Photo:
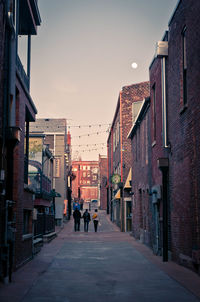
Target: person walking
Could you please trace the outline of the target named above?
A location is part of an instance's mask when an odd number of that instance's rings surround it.
[[[89,214],[88,210],[87,208],[83,214],[84,224],[84,231],[87,232],[88,232],[89,223],[91,219],[90,216],[90,212]]]
[[[92,217],[94,225],[94,229],[96,233],[97,232],[99,220],[98,211],[99,210],[95,209],[95,212]]]
[[[74,228],[75,232],[78,231],[80,231],[80,225],[81,213],[77,207],[76,207],[73,213],[74,223]]]

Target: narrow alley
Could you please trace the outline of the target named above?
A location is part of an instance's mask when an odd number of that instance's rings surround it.
[[[13,274],[13,282],[7,285],[0,285],[0,302],[37,302],[50,301],[64,302],[101,301],[116,302],[120,301],[129,302],[129,301],[140,302],[146,301],[151,302],[169,302],[174,301],[179,302],[195,302],[199,301],[200,293],[200,281],[198,276],[189,270],[170,262],[164,264],[161,259],[153,255],[150,249],[139,243],[131,236],[127,233],[122,233],[116,226],[112,224],[104,211],[99,211],[100,215],[100,225],[97,233],[94,232],[93,223],[90,223],[88,233],[83,233],[83,223],[81,220],[81,228],[80,232],[74,232],[73,223],[72,219],[66,223],[64,228],[58,234],[57,238],[50,242],[44,245],[41,251],[35,258]]]

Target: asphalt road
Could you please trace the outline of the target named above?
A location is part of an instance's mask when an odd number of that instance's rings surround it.
[[[73,232],[73,221],[68,222],[55,240],[44,246],[41,252],[29,263],[15,274],[13,284],[8,285],[0,288],[0,302],[6,302],[85,302],[162,302],[198,302],[200,300],[196,297],[187,289],[161,269],[141,253],[134,244],[134,240],[129,234],[121,233],[118,228],[111,223],[104,212],[100,212],[101,225],[97,233],[95,233],[91,222],[88,233],[83,233],[83,221],[80,232]]]

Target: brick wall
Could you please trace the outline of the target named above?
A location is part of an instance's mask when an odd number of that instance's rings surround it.
[[[148,245],[152,246],[151,238],[152,234],[152,207],[150,195],[151,179],[151,169],[150,154],[149,145],[151,141],[151,126],[150,128],[151,121],[149,105],[148,105],[136,128],[134,132],[131,136],[132,152],[132,190],[134,194],[132,198],[132,226],[133,236],[138,239],[142,242]]]
[[[169,46],[168,69],[168,105],[169,127],[169,137],[171,145],[170,164],[169,173],[170,171],[170,182],[171,218],[172,238],[172,251],[174,259],[180,260],[182,254],[192,258],[192,250],[200,250],[200,235],[199,231],[200,211],[200,162],[199,158],[200,142],[199,119],[200,121],[200,99],[199,101],[200,89],[199,81],[200,75],[200,62],[199,58],[200,48],[200,39],[199,35],[200,29],[200,23],[199,19],[200,11],[200,2],[195,0],[187,1],[181,1],[169,25]],[[183,70],[182,66],[183,62],[182,57],[183,52],[182,35],[182,31],[186,25],[187,78],[187,103],[185,108],[183,102]]]
[[[100,207],[102,210],[106,210],[107,208],[107,187],[106,189],[107,181],[107,157],[103,157],[99,155],[99,174],[100,180],[99,178],[100,190]]]
[[[15,268],[19,267],[25,262],[32,258],[32,237],[26,238],[23,235],[23,210],[31,210],[30,225],[30,235],[32,232],[32,212],[34,204],[33,203],[33,195],[29,192],[24,189],[24,146],[25,128],[25,124],[26,110],[28,110],[30,114],[34,119],[35,113],[21,85],[17,78],[16,86],[18,91],[16,101],[16,121],[17,125],[22,129],[21,136],[19,144],[15,147],[14,152],[14,176],[13,197],[15,204],[14,209],[16,217],[16,230],[15,237],[16,235],[15,248],[15,262],[14,264]]]
[[[142,83],[134,84],[129,86],[125,86],[122,88],[121,95],[121,103],[122,109],[121,107],[122,121],[122,147],[124,151],[122,152],[123,168],[123,181],[125,181],[127,177],[129,170],[131,166],[131,143],[129,139],[127,139],[127,136],[132,126],[132,103],[135,102],[141,101],[145,98],[149,96],[149,82],[140,82]]]
[[[142,82],[139,83],[123,87],[119,95],[115,113],[112,124],[111,131],[108,142],[108,148],[109,152],[108,156],[109,166],[109,178],[110,186],[109,190],[113,190],[113,187],[111,183],[111,178],[114,173],[120,174],[121,178],[121,182],[125,183],[132,163],[131,160],[131,141],[126,137],[131,129],[133,121],[132,118],[132,105],[135,101],[135,103],[143,101],[143,99],[149,96],[149,82]],[[125,210],[125,202],[119,206],[114,209],[111,203],[111,219],[116,219],[112,217],[115,210],[116,214],[115,216],[121,220],[116,222],[119,226],[121,222],[121,227],[125,226],[126,220],[126,213],[122,210],[122,206]],[[110,195],[110,203],[112,197],[117,193],[113,191],[112,196]],[[117,130],[119,127],[119,131]]]

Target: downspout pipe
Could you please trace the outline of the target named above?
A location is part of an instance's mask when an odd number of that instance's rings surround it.
[[[166,92],[166,58],[164,55],[161,60],[161,65],[162,83],[162,118],[163,128],[162,126],[163,132],[163,144],[164,148],[168,148],[169,147],[168,142],[168,137],[167,120],[167,109]]]
[[[167,89],[166,84],[167,86],[166,79],[166,57],[168,57],[168,31],[167,33],[166,31],[164,40],[160,41],[157,42],[156,48],[156,52],[155,57],[161,59],[161,73],[162,93],[162,125],[163,143],[163,147],[165,148],[169,148],[168,139],[167,119],[167,92],[166,94]]]
[[[27,58],[27,71],[28,81],[29,91],[30,89],[30,78],[31,62],[31,35],[28,35],[28,43]]]

